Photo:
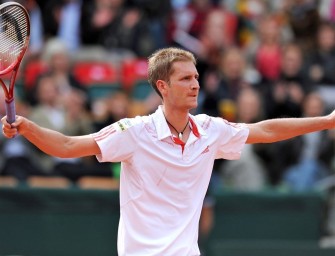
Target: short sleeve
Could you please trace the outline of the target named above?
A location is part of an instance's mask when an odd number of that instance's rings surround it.
[[[215,118],[218,126],[219,132],[219,147],[217,153],[217,158],[221,158],[229,160],[235,160],[240,158],[243,148],[246,143],[247,138],[249,134],[249,130],[245,124],[241,124],[231,123],[221,118]]]
[[[92,134],[92,136],[100,148],[101,154],[96,156],[99,162],[119,162],[124,161],[130,158],[135,150],[136,146],[136,130],[139,126],[138,122],[134,119],[123,119],[102,129],[98,132]]]

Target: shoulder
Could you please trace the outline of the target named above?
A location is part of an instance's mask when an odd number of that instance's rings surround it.
[[[198,126],[199,126],[205,130],[209,128],[212,125],[215,118],[206,114],[200,114],[192,116]]]
[[[143,128],[143,127],[145,123],[149,122],[149,117],[145,116],[136,116],[138,117],[128,118],[124,118],[119,120],[112,124],[111,125],[116,131],[121,132],[129,130],[131,130],[135,131],[135,130]]]
[[[124,139],[128,137],[136,137],[140,134],[143,129],[146,119],[145,117],[136,117],[132,118],[124,118],[109,125],[103,128],[97,132],[92,135],[97,141],[109,139],[107,140],[114,139]],[[127,136],[130,135],[132,136]]]
[[[220,117],[216,117],[210,116],[206,114],[200,114],[193,116],[193,117],[197,124],[203,128],[204,129],[213,128],[223,126],[229,126],[238,127],[242,124],[234,123],[230,122]]]
[[[201,114],[193,116],[198,126],[202,128],[205,131],[211,131],[211,132],[215,131],[219,132],[220,131],[225,131],[233,129],[234,130],[244,130],[248,129],[246,124],[242,123],[236,123],[227,121],[227,120],[220,117],[215,117],[204,114]]]

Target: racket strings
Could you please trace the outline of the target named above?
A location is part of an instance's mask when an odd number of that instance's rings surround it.
[[[17,12],[10,15],[11,14],[6,14],[5,16],[0,14],[0,19],[2,19],[2,21],[0,29],[1,32],[5,32],[8,36],[12,36],[16,35],[17,37],[17,41],[21,42],[23,41],[23,37],[24,31],[27,31],[27,26],[25,22],[26,20],[25,15],[21,13]],[[7,29],[9,25],[13,25],[15,29],[10,29],[12,30]]]
[[[24,24],[25,19],[24,15],[23,15],[19,13],[14,13],[14,15],[11,15],[6,18],[0,16],[0,20],[2,18],[1,24],[0,27],[1,34],[0,36],[3,38],[10,39],[5,41],[0,45],[0,50],[4,50],[12,49],[14,43],[15,48],[13,49],[17,49],[24,46],[23,38],[22,34],[26,31],[27,31],[27,27],[25,23]]]
[[[1,23],[0,30],[0,31],[4,32],[2,31],[8,32],[8,30],[3,29],[9,25],[15,26],[15,30],[16,31],[12,30],[15,34],[17,37],[18,41],[22,42],[24,38],[24,34],[28,34],[27,20],[24,11],[17,7],[11,7],[7,11],[1,12],[0,10],[0,19],[4,21],[2,22]]]
[[[28,34],[27,18],[24,11],[20,8],[16,6],[12,7],[6,8],[0,11],[0,70],[5,70],[10,66],[17,61],[25,47],[26,42],[25,39],[27,38]]]

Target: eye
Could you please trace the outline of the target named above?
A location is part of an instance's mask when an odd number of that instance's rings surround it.
[[[188,76],[183,78],[183,80],[192,80],[194,77],[197,81],[199,79],[199,75],[195,75],[197,76],[192,77],[194,76]]]

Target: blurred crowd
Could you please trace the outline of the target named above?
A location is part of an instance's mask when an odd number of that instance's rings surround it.
[[[71,135],[80,135],[94,132],[122,118],[152,113],[160,103],[159,97],[155,95],[146,81],[146,58],[157,49],[168,46],[176,46],[192,51],[197,58],[200,83],[199,107],[193,112],[219,116],[231,122],[255,122],[270,118],[316,116],[329,113],[335,105],[335,0],[329,0],[158,0],[23,0],[19,2],[29,10],[31,22],[31,34],[30,45],[21,67],[16,87],[16,112],[43,126]],[[320,181],[332,176],[335,170],[335,131],[323,131],[268,145],[247,145],[239,161],[216,160],[211,188],[225,187],[246,190],[257,190],[269,187],[282,187],[299,191],[313,189]],[[94,157],[78,159],[61,159],[47,156],[19,136],[8,140],[1,137],[0,175],[11,175],[23,181],[31,175],[54,176],[65,176],[74,182],[84,175],[117,176],[119,171],[118,164],[99,164]],[[89,63],[100,63],[87,69],[79,69]],[[0,106],[0,116],[5,115],[4,106]]]

